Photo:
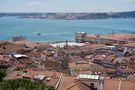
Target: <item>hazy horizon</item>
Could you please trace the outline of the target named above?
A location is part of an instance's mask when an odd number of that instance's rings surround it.
[[[113,13],[126,12],[131,12],[133,11],[118,11],[114,12],[112,11],[108,12],[110,11],[106,12],[18,12],[20,11],[16,12],[9,12],[11,11],[5,12],[1,12],[0,10],[0,13]],[[133,10],[134,13],[135,10]]]
[[[0,0],[0,12],[32,12],[45,13],[50,12],[48,13],[55,12],[61,13],[72,12],[103,12],[122,12],[131,11],[135,11],[135,0],[93,0],[95,1],[91,0],[13,0],[15,1],[9,0]]]

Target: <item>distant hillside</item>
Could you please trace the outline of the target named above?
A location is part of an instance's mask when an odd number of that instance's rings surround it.
[[[135,11],[131,11],[129,12],[120,12],[114,13],[116,12],[102,13],[0,13],[1,18],[2,17],[7,16],[17,16],[21,18],[34,18],[49,19],[60,19],[75,20],[80,20],[95,19],[101,19],[116,18],[135,18]]]

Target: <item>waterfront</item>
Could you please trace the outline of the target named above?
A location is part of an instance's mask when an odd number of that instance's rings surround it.
[[[77,32],[83,31],[84,32],[99,34],[105,34],[115,32],[113,33],[122,32],[135,33],[135,19],[106,19],[88,20],[54,20],[36,19],[26,19],[14,17],[1,17],[0,20],[0,40],[7,40],[11,39],[12,36],[21,35],[26,36],[28,40],[33,41],[43,41],[47,42],[50,41],[67,40],[74,40],[74,33]],[[41,35],[38,35],[39,34]]]

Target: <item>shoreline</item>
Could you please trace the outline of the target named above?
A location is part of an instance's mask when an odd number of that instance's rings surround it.
[[[71,46],[84,46],[84,45],[97,43],[97,44],[101,43],[99,44],[105,44],[110,42],[115,44],[116,42],[118,43],[123,42],[125,43],[129,41],[127,40],[133,40],[134,42],[135,38],[135,34],[125,33],[116,33],[103,35],[93,34],[89,34],[85,32],[77,32],[79,33],[75,33],[75,40],[70,41],[72,40],[67,41],[69,40],[64,40],[54,41],[48,42],[34,41],[26,40],[28,39],[15,41],[11,40],[0,40],[0,43],[4,43],[7,42],[20,45],[20,44],[24,45],[23,44],[27,46],[27,47],[31,47],[32,48],[44,45],[49,45],[55,48],[58,47],[62,48],[63,47],[66,45]]]
[[[26,37],[27,40],[25,40],[29,42],[40,43],[58,43],[67,41],[70,42],[75,42],[75,37],[75,35],[71,36],[74,37],[74,38],[71,39],[73,40],[68,39],[70,40],[65,39],[67,40],[46,40],[48,41],[44,40],[34,40],[33,38],[33,40],[27,39],[27,36]],[[114,30],[113,34],[131,34],[135,34],[135,31],[130,31],[126,30],[124,31],[120,31],[122,32],[118,31],[117,32],[115,31]],[[111,31],[110,33],[99,34],[102,36],[107,35],[108,35],[112,34],[112,33]],[[5,40],[0,39],[0,41],[12,41],[12,39],[10,38]],[[87,33],[93,35],[95,35],[100,33]],[[21,34],[21,36],[22,36],[22,35]],[[42,35],[41,36],[42,38]]]

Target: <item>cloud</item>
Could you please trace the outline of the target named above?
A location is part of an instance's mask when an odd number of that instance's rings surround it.
[[[28,5],[31,6],[42,6],[43,4],[43,2],[39,0],[30,0],[32,1],[28,2]]]

